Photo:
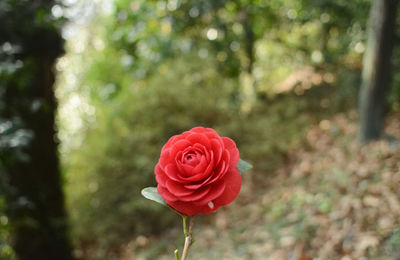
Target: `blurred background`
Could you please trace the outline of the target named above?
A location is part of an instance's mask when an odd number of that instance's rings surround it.
[[[196,240],[190,251],[190,259],[400,259],[400,152],[398,138],[400,134],[400,72],[399,19],[395,0],[273,0],[63,0],[1,0],[0,8],[0,259],[88,259],[173,259],[173,249],[183,246],[180,218],[172,212],[141,197],[141,188],[156,185],[153,171],[163,144],[172,136],[196,126],[211,127],[236,141],[243,159],[252,163],[254,168],[244,175],[241,193],[235,202],[214,214],[198,217],[194,230]]]

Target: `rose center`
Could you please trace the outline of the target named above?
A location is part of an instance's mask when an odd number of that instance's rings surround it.
[[[195,166],[199,163],[200,159],[199,161],[199,155],[194,152],[189,152],[185,154],[183,158],[183,163],[186,164],[190,165],[191,166]]]

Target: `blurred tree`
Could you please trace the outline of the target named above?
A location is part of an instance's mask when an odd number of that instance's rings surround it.
[[[213,1],[207,0],[198,1],[190,0],[180,1],[180,5],[169,13],[177,23],[174,29],[175,34],[191,42],[193,49],[197,48],[200,56],[206,48],[210,55],[215,57],[218,63],[218,68],[225,77],[235,77],[239,79],[240,85],[238,91],[241,101],[241,106],[243,110],[248,111],[254,104],[256,97],[256,83],[253,71],[256,60],[256,42],[264,35],[266,30],[270,29],[276,22],[276,10],[271,6],[262,1],[246,0],[245,1],[239,0],[230,1],[224,0]]]
[[[363,65],[362,82],[360,96],[360,125],[359,140],[363,143],[379,138],[382,134],[383,124],[385,112],[387,95],[390,89],[391,81],[391,60],[395,39],[395,33],[396,17],[398,0],[381,0],[375,1],[373,0],[371,9],[369,31],[367,49],[364,58]]]
[[[52,16],[51,10],[58,7],[53,0],[23,0],[19,1],[11,0],[5,0],[0,3],[0,113],[0,145],[1,187],[5,194],[7,214],[12,231],[12,242],[17,258],[23,260],[51,260],[58,259],[62,260],[73,259],[67,233],[66,215],[62,190],[54,122],[56,105],[53,89],[54,77],[53,66],[57,57],[63,53],[63,41],[60,35],[60,29],[61,21]]]

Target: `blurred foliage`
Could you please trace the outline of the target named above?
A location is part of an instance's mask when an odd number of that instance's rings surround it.
[[[9,243],[10,229],[11,228],[8,222],[8,218],[5,213],[5,205],[4,196],[5,195],[0,192],[0,259],[9,260],[15,259],[15,256],[13,251]]]
[[[399,258],[400,256],[400,230],[397,228],[389,237],[385,242],[385,253],[389,256],[393,257],[394,258]]]
[[[14,242],[22,238],[21,232],[22,222],[21,218],[16,222],[17,217],[25,217],[24,221],[35,221],[29,213],[25,212],[21,214],[22,208],[33,204],[32,198],[27,190],[15,183],[11,184],[12,175],[16,176],[17,168],[24,164],[29,164],[32,160],[30,150],[35,138],[35,133],[29,121],[37,119],[36,115],[41,112],[42,106],[47,111],[51,111],[51,105],[45,104],[46,100],[40,99],[40,88],[36,85],[46,59],[50,62],[63,52],[63,43],[59,33],[64,19],[53,16],[51,11],[54,6],[61,8],[58,1],[42,0],[31,1],[27,0],[5,0],[0,2],[0,134],[0,259],[10,260],[16,257],[10,244],[11,234]],[[29,183],[28,172],[23,171],[25,178]],[[35,230],[30,235],[29,239],[35,239]],[[49,82],[52,75],[46,75]],[[36,245],[40,245],[42,241],[37,240]],[[26,252],[31,248],[25,248]],[[40,125],[40,121],[35,123]],[[29,184],[34,187],[34,183]]]
[[[399,44],[400,34],[400,26],[396,26],[395,31],[396,35],[396,39],[395,46],[392,57],[393,66],[392,73],[393,71],[393,76],[392,89],[389,97],[390,109],[391,109],[397,112],[400,111],[400,73],[397,72],[400,71],[400,48]],[[397,25],[399,25],[400,23],[400,15],[398,15],[397,18]]]
[[[216,128],[222,135],[230,136],[237,142],[243,158],[252,162],[256,171],[267,174],[286,158],[287,151],[295,147],[301,142],[308,126],[323,114],[344,110],[355,105],[366,36],[365,32],[370,0],[345,1],[283,0],[276,1],[258,0],[193,0],[177,1],[116,0],[113,5],[102,10],[99,6],[92,6],[94,15],[70,37],[67,44],[67,54],[56,64],[60,75],[57,92],[60,103],[59,116],[60,138],[62,142],[61,153],[64,165],[68,203],[73,225],[73,234],[79,247],[90,251],[91,258],[104,259],[113,255],[121,243],[139,234],[157,233],[176,221],[174,214],[141,198],[140,191],[143,187],[155,186],[153,170],[163,144],[173,135],[199,125]],[[254,81],[254,88],[258,98],[250,111],[242,111],[241,106],[243,99],[241,75],[246,70]],[[316,207],[322,212],[330,211],[330,200],[317,202]],[[395,87],[391,98],[394,109],[398,104],[399,90]],[[260,181],[265,180],[265,176],[259,176]],[[67,27],[66,32],[74,31]]]
[[[88,130],[86,138],[81,148],[73,153],[65,163],[70,182],[68,186],[72,213],[78,237],[87,240],[100,237],[106,244],[138,232],[158,231],[176,217],[164,209],[148,203],[141,198],[140,191],[145,186],[155,186],[153,170],[158,158],[160,149],[170,136],[177,134],[195,125],[215,126],[217,122],[222,124],[231,120],[235,113],[235,109],[225,97],[230,95],[232,82],[218,76],[215,70],[203,63],[191,62],[197,57],[192,56],[174,60],[175,74],[164,74],[160,72],[157,76],[146,81],[146,86],[138,86],[134,89],[125,87],[111,99],[107,100],[101,107],[96,107],[96,127]],[[202,71],[202,76],[196,84],[192,82],[197,71]],[[174,84],[174,88],[166,87]],[[214,88],[216,83],[220,88]]]

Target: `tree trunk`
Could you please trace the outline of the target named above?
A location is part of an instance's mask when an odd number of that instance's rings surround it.
[[[12,137],[17,146],[20,141],[20,146],[13,147],[12,142],[8,152],[12,156],[4,167],[7,182],[6,187],[6,195],[7,211],[13,231],[13,247],[19,260],[35,260],[72,259],[69,242],[66,233],[66,214],[64,208],[64,199],[61,186],[61,181],[54,126],[55,101],[52,87],[54,79],[52,69],[54,61],[44,58],[38,58],[33,62],[37,68],[35,78],[25,86],[23,91],[17,93],[7,88],[6,98],[7,110],[12,110],[10,123],[17,125]],[[25,102],[32,107],[36,106],[37,111],[24,110]],[[10,86],[11,89],[18,86]],[[15,112],[20,112],[17,116]]]
[[[239,12],[239,19],[244,29],[244,37],[243,41],[245,56],[245,58],[242,62],[242,70],[240,74],[241,96],[242,101],[241,104],[241,110],[246,113],[250,112],[256,100],[256,89],[253,73],[253,69],[255,61],[255,43],[256,37],[253,28],[251,20],[251,16],[250,12],[246,11]]]
[[[360,93],[359,107],[360,117],[360,126],[359,139],[361,143],[366,143],[381,137],[383,129],[386,104],[386,99],[387,93],[390,88],[391,78],[391,59],[395,38],[394,34],[396,13],[398,0],[372,0],[368,38],[367,49],[364,56],[361,88]]]
[[[6,52],[0,53],[1,60],[6,61],[10,69],[1,71],[0,76],[0,159],[1,164],[0,183],[6,198],[6,210],[12,232],[11,242],[18,260],[69,260],[73,259],[69,240],[67,234],[67,223],[57,149],[55,122],[56,103],[53,89],[54,79],[53,67],[57,57],[63,53],[63,42],[58,28],[52,20],[44,20],[40,23],[33,23],[34,19],[44,12],[49,13],[54,2],[47,0],[29,2],[23,1],[9,2],[7,8],[0,15],[0,44]]]

